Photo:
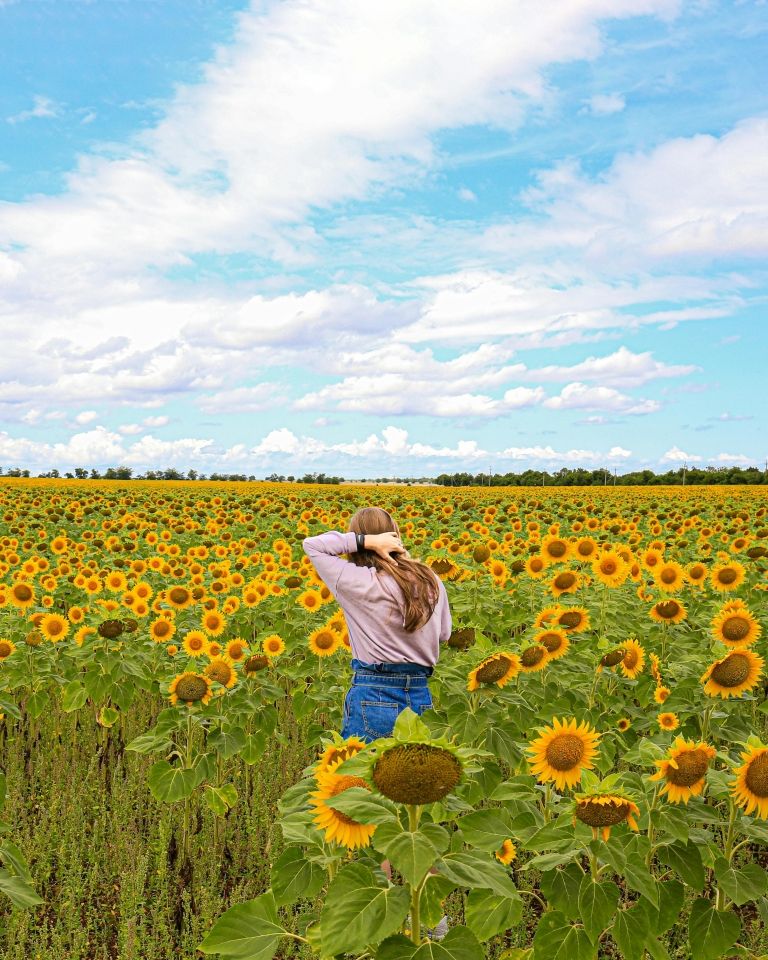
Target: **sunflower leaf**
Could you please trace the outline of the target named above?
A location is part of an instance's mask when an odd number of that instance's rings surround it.
[[[513,927],[521,920],[523,905],[520,897],[514,898],[504,897],[487,890],[472,890],[469,895],[466,902],[466,923],[480,941],[485,941],[496,935]]]
[[[764,869],[755,863],[750,863],[737,867],[730,865],[726,859],[721,857],[716,860],[714,866],[715,875],[719,884],[730,899],[739,906],[763,896],[768,888],[768,877]]]
[[[739,919],[734,913],[716,910],[712,901],[700,897],[693,903],[689,923],[689,938],[693,960],[716,960],[724,955],[737,939],[741,931],[741,924]]]
[[[438,850],[427,836],[422,833],[403,830],[396,821],[379,824],[373,837],[373,846],[383,854],[412,886],[418,886],[439,856]]]
[[[397,820],[397,810],[393,803],[383,796],[374,795],[366,787],[351,787],[333,797],[333,808],[362,824],[380,824]]]
[[[483,851],[492,852],[500,848],[504,839],[511,837],[511,825],[508,813],[499,808],[481,810],[465,815],[458,820],[456,825],[460,828],[466,842],[472,846]]]
[[[198,949],[204,954],[217,954],[229,960],[271,960],[277,949],[280,938],[287,932],[278,919],[275,901],[272,892],[268,892],[255,899],[232,907],[218,919]]]
[[[301,898],[312,900],[321,889],[326,877],[326,873],[321,866],[307,859],[304,848],[296,846],[286,848],[271,869],[271,880],[275,901],[278,906],[293,903]]]
[[[581,883],[579,893],[579,910],[583,924],[591,941],[596,943],[601,933],[608,925],[615,912],[619,899],[619,888],[611,881],[596,883],[590,875],[585,875]]]
[[[359,862],[352,862],[343,867],[337,874],[330,886],[323,907],[320,920],[323,954],[330,955],[364,950],[369,943],[385,939],[399,929],[408,913],[409,897],[407,889],[402,886],[382,887],[377,884],[372,871]]]
[[[151,767],[148,776],[148,785],[154,797],[160,802],[171,803],[190,797],[196,786],[196,774],[194,770],[171,766],[166,760],[160,760]]]
[[[534,937],[534,960],[594,960],[595,950],[584,928],[570,923],[560,911],[555,910],[542,915]]]

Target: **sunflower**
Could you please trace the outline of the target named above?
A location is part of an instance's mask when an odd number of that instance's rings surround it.
[[[613,668],[623,661],[625,655],[625,651],[624,647],[618,647],[609,651],[601,657],[596,670],[597,673],[601,673],[604,668]]]
[[[210,642],[204,632],[199,630],[191,630],[186,635],[182,645],[185,652],[192,657],[199,657],[209,652]]]
[[[383,795],[399,803],[414,805],[430,804],[441,800],[457,786],[461,778],[463,769],[460,760],[449,750],[426,743],[400,743],[384,751],[374,764],[372,773],[374,784]]]
[[[262,670],[267,668],[270,664],[269,657],[261,654],[256,654],[248,657],[243,664],[243,670],[247,678],[253,677]]]
[[[662,730],[674,730],[678,728],[680,724],[678,716],[672,712],[665,712],[658,714],[657,719],[659,726]]]
[[[716,755],[715,748],[704,742],[695,743],[678,736],[673,744],[669,749],[666,757],[654,762],[660,769],[648,779],[652,781],[665,781],[659,793],[666,794],[670,802],[687,804],[690,797],[698,795],[702,792],[710,762]]]
[[[528,761],[534,774],[541,783],[554,781],[556,788],[560,790],[573,786],[580,781],[583,769],[593,769],[592,759],[596,756],[599,734],[584,721],[578,725],[575,719],[561,721],[554,717],[553,726],[545,728],[544,733],[531,743],[527,750],[531,755]]]
[[[226,656],[215,656],[205,668],[204,673],[210,679],[217,682],[227,689],[231,689],[237,682],[237,675],[232,663]]]
[[[746,573],[745,567],[739,561],[731,560],[726,562],[720,563],[713,567],[710,574],[710,581],[713,587],[717,590],[723,592],[737,589],[745,579]]]
[[[559,563],[568,561],[571,551],[571,545],[568,541],[561,537],[556,535],[548,535],[543,538],[540,547],[540,553],[545,559],[547,563]]]
[[[620,732],[626,732],[631,726],[631,720],[625,717],[619,719],[616,724],[617,728]]]
[[[149,628],[150,637],[156,642],[161,643],[167,642],[176,633],[176,628],[174,623],[164,618],[158,618],[150,623]]]
[[[726,604],[711,621],[715,638],[729,647],[739,647],[751,645],[761,634],[762,628],[753,615],[745,606],[741,605],[734,609],[734,605]]]
[[[733,771],[736,779],[731,788],[731,794],[736,804],[744,809],[746,813],[750,814],[754,811],[759,818],[768,820],[768,747],[762,744],[750,746],[746,751],[741,753],[741,758],[744,762]]]
[[[319,609],[323,604],[323,599],[319,591],[314,589],[308,589],[299,594],[296,601],[308,611],[313,612]]]
[[[538,629],[552,624],[560,614],[564,608],[558,604],[545,607],[534,617],[533,626]]]
[[[650,617],[657,622],[662,623],[678,623],[684,620],[687,615],[687,611],[682,602],[676,599],[670,598],[656,602],[649,612]]]
[[[662,682],[662,678],[660,670],[660,660],[657,654],[651,652],[649,655],[651,674],[658,685]]]
[[[653,576],[657,587],[665,593],[672,593],[676,592],[681,588],[685,581],[685,572],[681,564],[673,560],[669,560],[659,563],[653,570]]]
[[[110,571],[105,578],[104,584],[108,590],[115,593],[124,591],[127,586],[127,578],[121,571],[117,570],[118,571]]]
[[[226,643],[225,650],[226,656],[233,662],[240,662],[245,658],[248,652],[248,644],[240,637],[236,637]]]
[[[704,692],[711,696],[719,696],[724,699],[733,696],[738,696],[754,687],[760,678],[764,660],[747,647],[741,647],[731,652],[707,668],[700,680],[704,685]]]
[[[573,545],[572,554],[576,559],[584,561],[592,561],[597,553],[597,542],[592,538],[587,536],[581,538]]]
[[[522,650],[519,656],[520,671],[526,673],[535,672],[544,669],[549,659],[549,655],[546,647],[539,643],[535,643]]]
[[[96,628],[85,625],[78,629],[74,635],[74,641],[78,646],[82,646],[86,638],[97,634]]]
[[[204,675],[188,671],[174,677],[169,687],[170,702],[174,705],[181,701],[189,705],[199,701],[206,706],[212,697],[212,684],[210,679]]]
[[[265,655],[272,657],[280,656],[285,650],[286,646],[280,635],[274,634],[265,638],[262,642],[262,649]]]
[[[501,688],[520,672],[520,661],[516,654],[507,652],[497,652],[484,659],[479,665],[469,672],[467,680],[467,691],[473,691],[482,686],[490,686],[494,684]]]
[[[603,840],[608,841],[610,834],[611,828],[625,821],[631,830],[638,831],[638,826],[635,817],[640,815],[639,808],[631,799],[619,794],[597,793],[577,795],[574,813],[574,826],[577,819],[591,827],[596,837],[599,830]]]
[[[341,639],[337,633],[331,628],[327,626],[320,626],[309,634],[309,647],[311,651],[320,657],[332,656],[341,645]]]
[[[564,629],[569,633],[580,633],[590,628],[590,619],[588,610],[583,607],[574,606],[561,609],[555,620],[554,626]]]
[[[528,558],[525,563],[525,570],[529,577],[535,579],[539,579],[544,575],[546,568],[546,562],[540,555],[536,554]]]
[[[43,635],[52,642],[57,642],[64,638],[69,632],[70,626],[68,619],[61,615],[56,613],[49,613],[41,618],[38,628]]]
[[[507,838],[502,843],[501,847],[495,851],[495,856],[497,860],[506,866],[516,857],[516,849],[511,839]]]
[[[645,659],[645,651],[635,638],[631,638],[623,644],[624,655],[621,662],[621,669],[624,676],[629,679],[634,679],[642,672]]]
[[[613,550],[608,550],[594,559],[592,563],[592,570],[597,579],[607,587],[615,588],[623,584],[629,573],[629,566],[620,554]]]
[[[550,583],[550,589],[552,593],[556,598],[569,593],[573,593],[577,591],[580,585],[580,578],[577,572],[567,569],[561,571],[553,577]]]
[[[564,656],[568,649],[570,642],[568,637],[564,630],[552,628],[542,631],[535,636],[533,640],[533,644],[540,644],[546,648],[548,655],[548,660],[554,660]]]
[[[703,586],[707,578],[708,571],[706,566],[700,562],[696,562],[686,567],[686,577],[689,583],[696,586]]]
[[[334,743],[326,747],[318,762],[317,771],[328,771],[355,755],[366,747],[366,743],[353,735],[340,743]]]
[[[664,562],[663,552],[659,549],[654,547],[649,547],[640,557],[641,565],[647,570],[652,572]]]
[[[226,620],[218,610],[208,610],[203,615],[201,619],[201,627],[210,637],[218,637],[224,632],[226,624]]]
[[[11,603],[22,610],[26,610],[34,604],[35,600],[34,589],[33,585],[25,581],[17,581],[11,588],[8,597]]]
[[[194,599],[191,590],[184,586],[180,585],[175,585],[165,592],[165,598],[172,607],[178,610],[186,609],[194,603]]]
[[[315,810],[313,821],[320,829],[324,830],[326,842],[336,841],[348,849],[353,849],[368,846],[376,828],[374,824],[360,824],[345,814],[333,808],[328,801],[351,788],[358,787],[370,790],[370,785],[360,777],[338,774],[331,770],[318,770],[316,777],[318,790],[311,794],[310,804]]]
[[[654,694],[654,701],[659,704],[663,704],[667,700],[671,693],[670,688],[660,683],[657,683]]]
[[[0,639],[0,662],[11,656],[16,649],[16,645],[12,641],[5,639]]]

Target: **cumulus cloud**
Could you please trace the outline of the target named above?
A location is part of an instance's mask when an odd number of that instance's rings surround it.
[[[602,386],[591,386],[578,382],[574,382],[565,386],[558,396],[551,397],[544,401],[544,406],[554,410],[569,409],[592,409],[613,411],[631,415],[644,415],[658,411],[662,407],[658,401],[647,399],[637,400],[613,388]]]
[[[623,111],[626,105],[624,97],[619,94],[614,93],[610,94],[597,94],[592,96],[586,104],[590,112],[596,115],[607,115]]]
[[[11,124],[17,124],[32,119],[56,117],[58,113],[58,107],[52,99],[41,95],[35,95],[33,98],[33,106],[16,114],[6,118],[7,122]]]
[[[697,462],[701,462],[703,458],[698,455],[686,453],[676,446],[672,446],[660,459],[660,463],[674,463]]]

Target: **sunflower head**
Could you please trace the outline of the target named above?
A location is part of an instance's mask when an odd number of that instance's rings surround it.
[[[734,769],[735,780],[732,785],[731,792],[735,803],[743,808],[747,814],[755,813],[760,819],[768,819],[768,747],[757,741],[749,744],[748,749],[741,754],[742,764]]]
[[[560,721],[555,717],[552,726],[545,728],[542,734],[530,744],[526,751],[531,754],[529,761],[532,771],[542,783],[553,781],[558,790],[574,786],[581,778],[582,771],[594,767],[593,760],[597,753],[597,742],[600,735],[586,722],[579,723],[574,719]]]
[[[191,672],[184,672],[174,678],[169,687],[169,691],[171,703],[176,704],[181,701],[189,705],[199,702],[204,705],[208,703],[212,697],[212,687],[210,679],[204,675]]]
[[[465,627],[452,631],[447,642],[448,646],[453,648],[462,650],[467,649],[475,643],[475,627]]]
[[[733,648],[751,645],[758,639],[762,631],[762,627],[744,604],[739,602],[738,606],[734,604],[725,604],[712,621],[712,626],[715,638],[729,647]]]
[[[401,743],[389,748],[381,754],[373,767],[372,774],[374,784],[383,795],[397,802],[412,805],[421,805],[437,802],[449,794],[458,784],[462,775],[462,764],[454,753],[445,748],[425,743]]]
[[[311,795],[310,804],[316,810],[313,819],[314,823],[325,832],[326,842],[335,841],[351,850],[368,846],[371,838],[376,829],[375,825],[361,824],[346,814],[333,807],[331,801],[345,791],[355,787],[370,790],[370,785],[361,777],[337,773],[334,769],[316,771],[317,790]]]
[[[619,793],[595,792],[575,795],[574,821],[579,820],[592,828],[595,836],[600,832],[603,839],[607,841],[610,835],[611,828],[625,822],[631,830],[638,831],[638,826],[635,818],[640,812],[638,806],[629,798]]]
[[[711,761],[716,755],[715,748],[704,742],[695,743],[678,736],[665,757],[655,762],[659,769],[649,780],[654,781],[664,781],[660,792],[667,795],[670,802],[687,804],[690,798],[701,793],[704,786],[706,774]]]
[[[534,643],[520,652],[520,670],[523,672],[535,672],[544,668],[549,658],[548,652],[546,647],[539,643]]]
[[[701,677],[705,693],[711,696],[719,696],[724,699],[733,696],[740,696],[743,692],[751,690],[757,683],[761,676],[764,660],[747,647],[739,647],[711,665]]]
[[[629,679],[634,679],[642,672],[645,659],[645,651],[635,638],[630,638],[623,644],[624,654],[621,664],[621,669],[625,677]]]
[[[506,866],[516,857],[516,849],[514,844],[510,838],[506,838],[499,849],[495,851],[495,856],[497,860]]]
[[[497,652],[486,658],[468,674],[467,690],[472,691],[478,689],[478,687],[495,685],[499,687],[505,686],[511,679],[517,675],[520,669],[520,662],[516,654],[505,652]]]

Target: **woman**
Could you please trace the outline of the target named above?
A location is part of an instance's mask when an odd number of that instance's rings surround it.
[[[439,643],[448,639],[452,625],[445,585],[428,566],[411,558],[402,544],[397,524],[386,510],[368,506],[357,511],[350,519],[348,533],[332,531],[302,540],[304,550],[341,607],[348,625],[352,655],[353,680],[344,702],[343,738],[355,735],[367,742],[391,735],[398,713],[407,706],[419,714],[433,705],[427,683],[439,656]]]

